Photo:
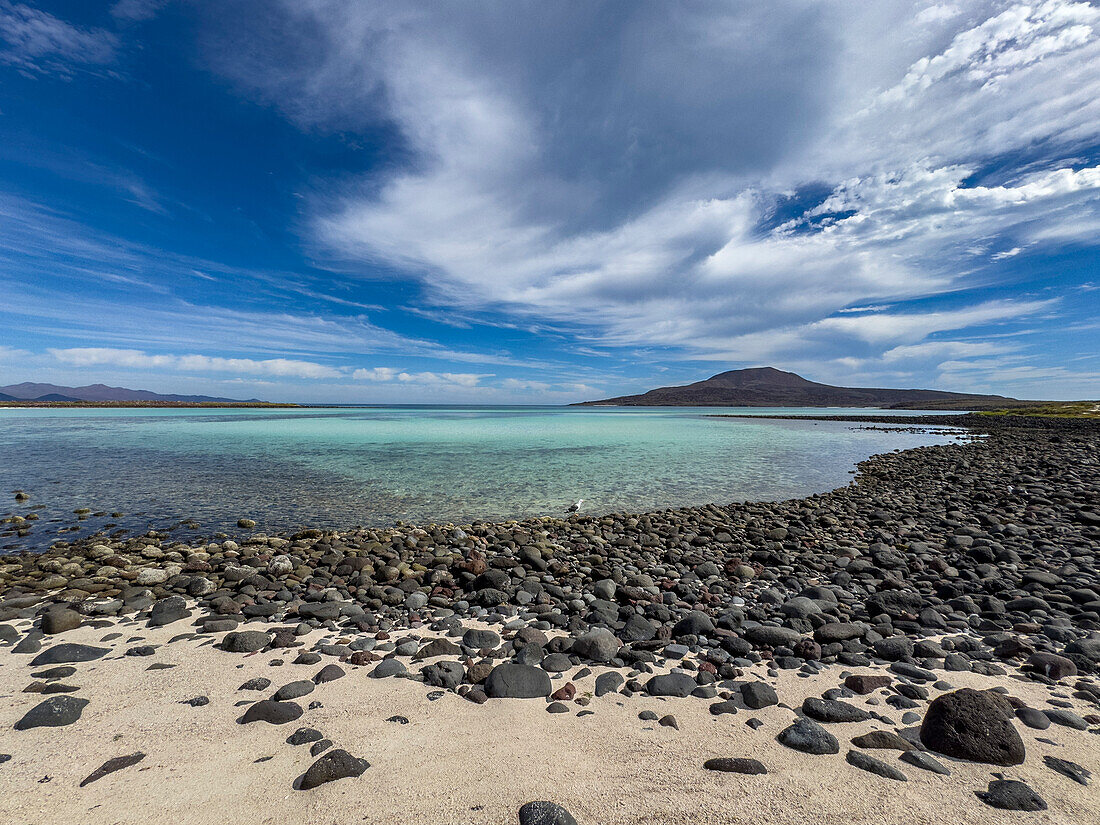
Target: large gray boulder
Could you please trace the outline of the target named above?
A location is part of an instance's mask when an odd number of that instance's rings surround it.
[[[552,691],[551,681],[548,673],[540,668],[527,665],[504,663],[493,668],[485,682],[485,694],[491,698],[513,698],[526,699],[547,697]]]

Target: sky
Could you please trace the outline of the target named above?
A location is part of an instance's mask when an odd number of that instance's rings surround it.
[[[1047,399],[1100,398],[1100,4],[1068,0],[853,3],[849,0],[371,3],[332,0],[0,1],[0,382],[105,383],[160,391],[308,402],[413,403],[566,403],[686,383],[729,369],[770,365],[822,382],[853,386],[922,387]]]

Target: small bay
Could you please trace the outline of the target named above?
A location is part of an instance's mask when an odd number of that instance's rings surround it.
[[[417,523],[562,515],[569,504],[583,498],[582,514],[646,510],[742,500],[776,500],[822,492],[846,484],[856,463],[876,453],[950,441],[952,431],[926,427],[919,432],[870,430],[853,423],[715,418],[715,414],[853,414],[853,410],[816,409],[485,407],[373,407],[367,408],[225,409],[0,409],[0,490],[6,498],[19,488],[31,497],[25,502],[0,505],[0,512],[39,515],[26,537],[0,536],[2,551],[43,549],[58,538],[73,539],[98,529],[139,531],[170,528],[203,535],[235,531],[239,517],[255,519],[259,530],[274,531],[309,526],[387,525],[399,520]],[[72,511],[86,507],[93,513],[78,522]]]

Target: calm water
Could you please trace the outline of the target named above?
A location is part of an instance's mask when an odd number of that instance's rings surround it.
[[[187,518],[198,521],[200,535],[233,530],[239,516],[251,517],[266,531],[310,525],[340,526],[392,524],[395,520],[464,522],[561,513],[577,497],[585,500],[583,512],[596,513],[755,499],[781,499],[827,490],[847,483],[854,464],[875,453],[948,441],[952,435],[857,430],[853,424],[830,422],[752,421],[708,417],[716,408],[411,408],[227,410],[0,409],[0,510],[24,515],[37,505],[40,518],[26,539],[0,536],[0,547],[25,549],[46,546],[75,521],[72,510],[121,511],[124,516],[92,515],[70,538],[110,524],[129,529],[167,528]],[[32,496],[24,505],[15,505],[10,493],[18,487]],[[756,408],[753,413],[784,412]]]

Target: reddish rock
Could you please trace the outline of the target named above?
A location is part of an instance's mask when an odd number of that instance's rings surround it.
[[[576,687],[572,682],[568,682],[560,688],[551,694],[551,699],[559,701],[570,701],[576,696]]]
[[[892,681],[890,677],[883,675],[863,675],[855,674],[847,677],[844,684],[847,688],[860,695],[866,695],[877,689],[890,685]]]

